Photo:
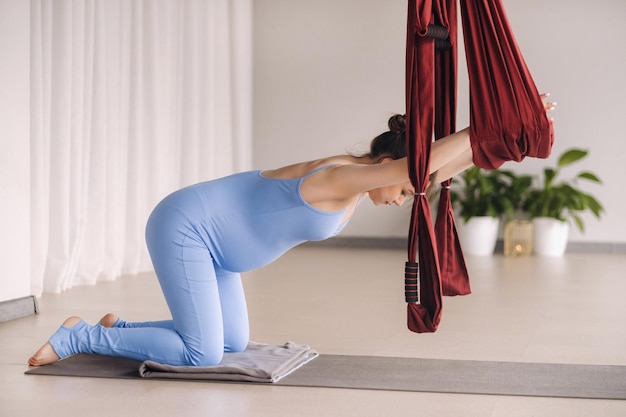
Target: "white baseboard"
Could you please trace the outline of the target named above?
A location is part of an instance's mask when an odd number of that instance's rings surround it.
[[[32,296],[28,296],[26,297],[0,302],[0,322],[3,322],[19,318],[38,313],[39,311],[36,297]]]
[[[360,248],[397,249],[407,249],[407,239],[394,237],[387,238],[365,237],[336,237],[320,242],[309,242],[305,245],[316,246],[341,247]],[[626,243],[592,242],[568,242],[566,253],[585,253],[608,254],[626,254]],[[503,240],[499,239],[496,246],[495,254],[499,254],[503,253]]]

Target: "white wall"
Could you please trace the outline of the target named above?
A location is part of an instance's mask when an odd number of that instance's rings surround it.
[[[360,1],[356,0],[254,0],[253,5],[253,92],[253,163],[258,168],[265,168],[332,154],[366,151],[370,140],[384,129],[389,116],[404,112],[404,55],[406,31],[405,1],[391,0]],[[410,209],[375,208],[366,200],[341,236],[357,235],[394,236],[401,231],[406,234]]]
[[[364,150],[371,139],[384,128],[389,115],[404,110],[404,54],[406,30],[406,0],[254,0],[254,164],[256,168],[265,168],[348,150]],[[626,91],[626,49],[620,44],[626,37],[626,3],[622,0],[528,0],[524,2],[505,0],[505,5],[519,43],[540,91],[549,91],[559,104],[554,116],[557,137],[552,158],[547,161],[530,159],[521,164],[507,163],[505,167],[521,172],[538,174],[546,163],[552,164],[564,149],[574,146],[588,148],[591,154],[579,168],[593,170],[604,180],[604,187],[588,187],[605,206],[606,212],[601,221],[586,216],[587,231],[583,236],[573,229],[571,241],[626,243],[626,223],[621,216],[626,210],[626,196],[622,191],[621,179],[626,178],[626,165],[622,161],[626,152],[626,140],[622,127],[626,106],[623,96]],[[408,229],[409,208],[375,208],[365,203],[342,236],[382,236],[405,237]],[[463,54],[459,65],[459,127],[468,123],[468,95]]]
[[[0,301],[4,301],[30,295],[30,220],[29,191],[30,184],[29,141],[29,37],[30,21],[28,1],[0,0],[0,150],[0,232]]]

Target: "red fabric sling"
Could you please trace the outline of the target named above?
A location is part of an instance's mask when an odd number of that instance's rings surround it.
[[[416,191],[411,218],[408,243],[408,259],[405,270],[405,295],[407,303],[407,323],[410,330],[417,332],[433,332],[437,330],[442,314],[442,295],[460,295],[470,293],[469,279],[458,238],[448,190],[449,181],[443,184],[438,212],[436,234],[431,219],[430,207],[425,194],[429,176],[429,158],[433,132],[436,139],[454,132],[456,112],[457,13],[455,0],[408,0],[406,71],[406,128],[409,177]],[[553,140],[552,126],[545,113],[541,99],[515,40],[500,0],[460,0],[470,86],[470,135],[474,164],[484,169],[495,169],[508,160],[520,161],[526,156],[549,157]],[[449,49],[435,52],[435,40],[430,36],[441,37],[433,24],[447,28]],[[420,262],[419,272],[417,258]]]
[[[520,162],[525,156],[547,158],[550,154],[554,138],[552,124],[547,117],[538,91],[517,44],[504,9],[500,0],[460,0],[470,88],[470,135],[475,166],[487,169],[493,169],[510,160]]]
[[[456,132],[457,78],[457,21],[456,0],[440,0],[436,2],[438,17],[437,21],[448,30],[449,49],[440,49],[435,51],[435,123],[434,127],[435,139],[439,139]],[[450,189],[451,179],[442,183],[435,229],[439,258],[442,287],[442,294],[446,296],[465,295],[471,292],[469,278],[456,229],[456,225],[452,208]]]

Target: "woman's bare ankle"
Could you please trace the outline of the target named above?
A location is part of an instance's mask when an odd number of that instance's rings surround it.
[[[64,321],[63,325],[69,328],[73,327],[75,325],[81,321],[83,320],[81,318],[76,316],[73,316],[68,318]]]
[[[119,317],[116,315],[112,313],[107,313],[100,319],[99,323],[101,326],[109,328],[114,326],[117,321],[118,321]]]
[[[49,364],[58,361],[60,358],[55,351],[50,343],[51,342],[47,342],[39,348],[31,358],[29,358],[28,363],[31,366],[41,366]],[[63,322],[63,326],[71,328],[83,320],[79,317],[73,316],[67,319]]]

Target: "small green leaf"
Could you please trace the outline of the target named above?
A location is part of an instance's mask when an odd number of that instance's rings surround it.
[[[588,155],[588,151],[582,149],[574,148],[565,152],[560,156],[558,161],[557,166],[560,167],[566,166],[583,158]]]
[[[602,183],[600,179],[594,174],[590,172],[586,171],[578,174],[577,177],[578,178],[584,179],[598,183]]]
[[[589,208],[595,216],[596,218],[600,218],[601,214],[604,210],[603,206],[592,196],[591,195],[587,195],[587,204]]]
[[[572,218],[574,219],[575,223],[580,231],[583,232],[584,232],[584,224],[582,220],[578,215],[572,214]]]

